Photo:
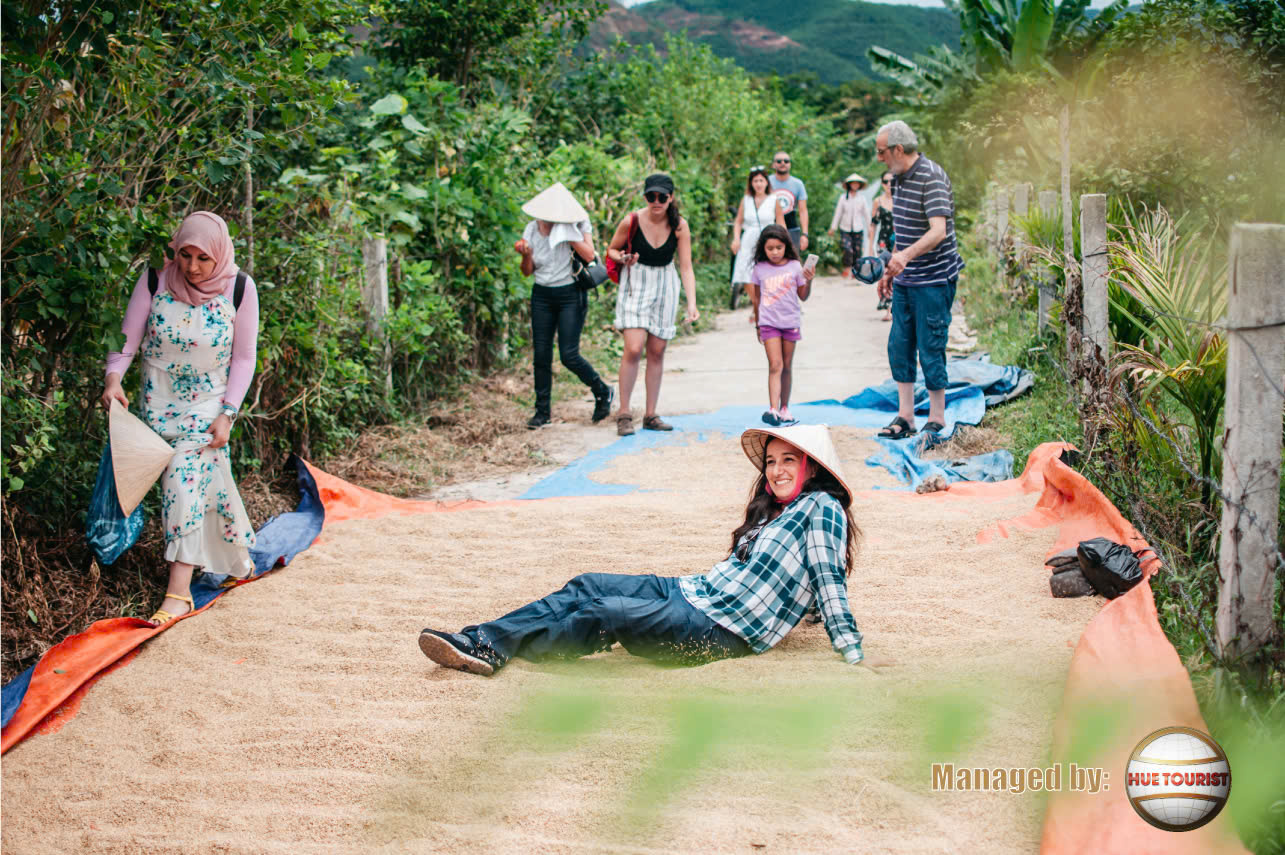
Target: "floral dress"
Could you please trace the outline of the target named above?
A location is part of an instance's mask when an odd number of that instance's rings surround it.
[[[212,574],[245,577],[254,570],[248,551],[255,543],[255,534],[233,479],[228,448],[209,449],[209,427],[220,412],[231,362],[235,308],[223,294],[198,307],[179,301],[162,289],[153,300],[141,351],[143,358],[143,415],[146,422],[178,451],[162,476],[162,512],[166,543],[165,560],[193,564]]]

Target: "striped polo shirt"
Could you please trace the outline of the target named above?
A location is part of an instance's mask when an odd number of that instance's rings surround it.
[[[895,284],[906,286],[942,285],[958,275],[964,264],[957,248],[954,223],[954,206],[952,185],[949,178],[940,166],[921,154],[910,169],[894,178],[893,197],[893,215],[897,251],[906,249],[920,239],[929,229],[929,218],[935,216],[946,217],[946,235],[936,247],[909,262],[904,271],[895,278]]]

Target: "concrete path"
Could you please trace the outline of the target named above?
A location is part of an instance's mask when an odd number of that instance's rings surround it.
[[[795,354],[793,402],[799,403],[826,398],[843,398],[888,378],[886,347],[889,324],[881,321],[874,287],[835,277],[818,277],[811,298],[804,304],[803,337]],[[749,310],[743,300],[743,308],[714,317],[714,329],[675,341],[668,349],[658,411],[664,416],[714,411],[729,405],[767,404],[766,356],[749,323]],[[614,417],[594,426],[589,422],[592,400],[586,393],[583,401],[555,402],[554,423],[537,432],[541,449],[553,464],[493,479],[448,485],[430,493],[428,498],[443,500],[470,499],[492,501],[515,498],[556,469],[616,440]],[[636,416],[641,416],[645,394],[641,370],[632,403]],[[614,385],[617,366],[601,365],[599,370]]]

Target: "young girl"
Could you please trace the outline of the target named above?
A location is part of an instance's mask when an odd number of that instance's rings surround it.
[[[852,499],[827,427],[810,425],[767,430],[750,428],[741,437],[742,448],[758,472],[742,523],[733,531],[728,556],[706,573],[679,577],[597,573],[578,575],[558,591],[495,620],[450,633],[425,628],[418,637],[422,653],[441,666],[489,676],[515,656],[534,661],[549,658],[578,658],[621,644],[632,654],[675,664],[694,665],[771,650],[812,608],[820,612],[832,646],[848,663],[879,667],[892,662],[863,655],[862,640],[849,609],[846,584],[860,536],[851,513]]]
[[[814,271],[803,267],[786,228],[773,224],[764,228],[758,242],[749,290],[753,306],[750,321],[756,327],[758,336],[766,351],[769,367],[768,387],[770,408],[761,418],[769,426],[796,424],[797,420],[789,412],[788,405],[792,382],[792,361],[796,344],[800,340],[801,302],[809,298]]]

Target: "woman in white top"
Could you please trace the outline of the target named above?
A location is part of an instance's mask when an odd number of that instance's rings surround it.
[[[832,237],[837,229],[840,234],[843,255],[842,274],[844,278],[850,278],[852,263],[863,255],[863,241],[871,220],[871,210],[869,201],[861,192],[868,182],[861,176],[853,172],[843,181],[845,192],[839,197],[828,232]]]
[[[762,228],[774,223],[784,226],[784,214],[780,204],[780,198],[771,190],[766,166],[753,166],[749,172],[746,193],[738,207],[733,226],[733,237],[730,247],[736,257],[732,278],[732,285],[743,287],[751,281],[751,274],[755,264],[755,251]]]
[[[609,414],[614,393],[580,352],[579,341],[587,310],[587,293],[575,284],[572,269],[573,250],[584,262],[592,261],[595,255],[588,213],[560,182],[539,194],[521,209],[535,219],[526,226],[522,237],[513,247],[521,257],[521,273],[535,278],[530,303],[534,358],[535,411],[527,426],[535,430],[551,421],[552,353],[556,333],[561,363],[574,373],[594,394],[595,406],[591,421],[599,422]]]

